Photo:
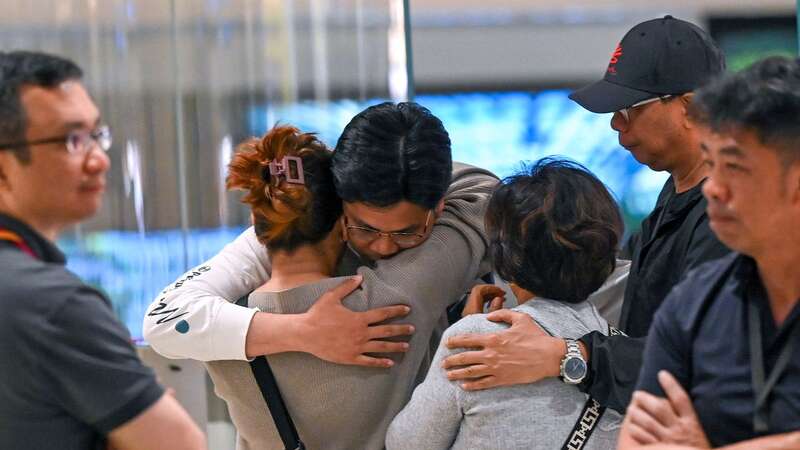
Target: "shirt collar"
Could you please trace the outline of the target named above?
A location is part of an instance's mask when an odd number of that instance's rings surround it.
[[[8,215],[0,213],[0,227],[8,230],[19,235],[25,242],[28,247],[33,251],[37,258],[41,259],[42,261],[64,265],[67,262],[65,256],[55,245],[22,221]]]
[[[688,190],[680,193],[676,192],[673,179],[670,177],[667,182],[664,189],[667,191],[667,196],[670,200],[667,206],[669,212],[676,213],[690,209],[699,201],[703,199],[702,187],[706,180],[705,178],[695,186]]]

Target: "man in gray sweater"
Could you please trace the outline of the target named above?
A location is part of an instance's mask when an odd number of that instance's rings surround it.
[[[156,350],[168,356],[207,360],[218,394],[227,400],[240,434],[239,449],[280,447],[268,410],[245,359],[266,354],[301,438],[311,448],[346,449],[382,449],[388,423],[407,401],[413,389],[427,371],[433,344],[446,326],[443,322],[446,306],[458,300],[480,274],[489,272],[483,221],[486,202],[498,180],[490,172],[450,161],[450,141],[440,121],[419,104],[384,104],[372,106],[355,117],[344,131],[333,156],[332,169],[337,193],[344,201],[343,218],[349,246],[339,263],[335,275],[363,275],[362,288],[341,301],[356,286],[325,293],[343,280],[334,278],[273,295],[254,295],[247,308],[230,303],[265,283],[271,272],[269,256],[251,228],[216,257],[183,278],[158,299],[145,320],[145,336]],[[366,316],[396,303],[409,315],[404,319],[415,328],[409,343],[383,340],[408,325],[383,325],[367,329]],[[341,359],[315,350],[315,346],[337,350],[354,348],[356,343],[364,348]],[[352,366],[369,365],[376,360],[389,370]],[[362,340],[351,331],[362,326],[368,335]],[[292,336],[297,346],[280,344],[287,341],[281,330]],[[286,328],[271,325],[283,321],[300,325]],[[391,358],[385,353],[401,349],[405,354]],[[323,336],[326,342],[316,343],[317,336]],[[240,312],[247,320],[235,319]]]
[[[342,261],[355,260],[349,267],[372,266],[377,260],[387,260],[387,264],[401,264],[390,257],[410,248],[427,247],[434,256],[426,261],[419,276],[437,279],[445,285],[443,277],[455,277],[473,280],[490,269],[485,253],[483,218],[485,202],[498,179],[489,172],[464,165],[452,167],[449,137],[440,120],[423,107],[413,103],[383,103],[366,109],[354,117],[342,133],[333,156],[332,169],[337,193],[342,198],[348,250]],[[258,242],[251,227],[216,256],[188,273],[161,293],[150,306],[143,325],[144,337],[156,351],[167,357],[203,360],[247,360],[256,356],[299,351],[333,363],[388,368],[395,363],[386,354],[408,351],[402,343],[385,341],[388,337],[412,334],[413,326],[400,324],[382,324],[388,319],[409,313],[406,305],[388,306],[364,312],[354,312],[342,306],[341,300],[359,285],[348,279],[345,289],[325,294],[304,314],[273,314],[235,305],[235,301],[260,286],[270,277],[270,262],[266,250]],[[478,239],[470,249],[470,270],[452,265],[453,255],[460,255],[461,248],[438,249],[425,245],[430,235],[440,226],[456,227],[462,234],[475,232]],[[464,293],[464,285],[440,294],[446,297],[445,305],[457,301]],[[452,222],[438,220],[448,210],[454,214]],[[412,277],[405,283],[412,285],[421,281]],[[407,285],[394,285],[394,289],[405,291]],[[355,272],[339,270],[338,275],[351,275]]]
[[[403,319],[416,328],[405,353],[392,358],[393,366],[387,370],[329,363],[306,353],[288,352],[267,356],[268,360],[300,438],[309,449],[339,449],[382,450],[388,424],[408,401],[414,388],[428,371],[431,354],[431,343],[435,346],[445,325],[440,320],[446,307],[473,283],[486,249],[483,232],[483,209],[496,180],[483,170],[455,163],[455,178],[447,195],[449,206],[443,210],[426,241],[389,259],[380,259],[370,266],[361,265],[351,252],[346,251],[337,269],[338,274],[359,274],[363,279],[360,287],[345,298],[343,304],[350,310],[360,312],[388,305],[399,304],[410,306],[410,313]],[[269,409],[261,395],[249,363],[245,361],[213,361],[206,364],[217,394],[226,401],[238,432],[237,450],[282,449]],[[249,296],[248,307],[267,313],[290,315],[305,314],[325,292],[341,283],[346,278],[338,277],[315,281],[276,292],[257,290]]]

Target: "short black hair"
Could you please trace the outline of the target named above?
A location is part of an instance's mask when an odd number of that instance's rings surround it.
[[[736,73],[729,74],[716,80],[698,91],[693,102],[692,117],[710,126],[714,131],[725,132],[733,129],[752,130],[763,144],[775,148],[787,163],[800,162],[800,59],[775,56],[763,59]]]
[[[62,57],[40,52],[24,51],[13,51],[11,52],[0,52],[0,150],[2,150],[2,145],[24,141],[27,124],[27,118],[20,97],[20,91],[23,86],[30,85],[51,88],[65,81],[82,78],[83,73],[79,66],[71,61]],[[30,156],[27,148],[16,149],[15,154],[23,162],[29,161]]]
[[[572,303],[582,302],[601,286],[614,269],[617,249],[623,227],[622,220],[617,204],[602,182],[581,165],[564,159],[545,158],[535,163],[531,168],[505,179],[498,185],[489,202],[485,219],[490,242],[489,251],[498,274],[504,279],[541,297]]]
[[[442,122],[426,108],[416,103],[410,102],[397,103],[385,102],[368,108],[356,115],[345,128],[335,147],[332,165],[337,192],[344,202],[361,202],[380,207],[389,206],[405,200],[427,209],[432,209],[444,196],[450,184],[452,175],[451,142]]]

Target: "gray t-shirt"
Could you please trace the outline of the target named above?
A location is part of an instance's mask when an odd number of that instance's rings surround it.
[[[108,300],[64,268],[65,257],[56,247],[25,225],[0,214],[0,228],[10,229],[21,236],[37,257],[32,257],[9,242],[0,241],[0,377],[0,449],[44,449],[77,450],[104,449],[107,434],[135,417],[154,404],[164,394],[151,369],[140,362],[131,343],[128,331],[115,316]]]
[[[556,378],[550,378],[534,383],[469,392],[460,388],[457,382],[450,382],[441,367],[442,359],[465,350],[449,350],[442,344],[437,351],[425,380],[414,392],[411,400],[391,424],[387,435],[386,450],[427,449],[544,449],[549,450],[561,448],[586,404],[587,395]],[[549,333],[555,336],[575,339],[592,331],[608,332],[608,326],[591,303],[569,304],[541,298],[537,298],[513,309],[528,314]],[[584,449],[614,449],[622,416],[607,409]],[[487,320],[483,313],[466,317],[448,329],[443,336],[442,343],[452,335],[496,332],[508,327]]]

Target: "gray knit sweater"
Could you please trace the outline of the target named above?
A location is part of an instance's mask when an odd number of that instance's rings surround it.
[[[535,383],[468,392],[447,379],[441,365],[442,359],[465,350],[450,350],[441,345],[437,351],[428,374],[423,383],[417,387],[410,402],[395,419],[388,431],[386,443],[387,450],[448,449],[533,449],[552,450],[561,448],[576,422],[587,400],[587,395],[555,378],[549,378]],[[546,299],[537,298],[513,309],[529,314],[547,331],[554,336],[576,338],[595,330],[607,333],[608,325],[590,302],[573,305]],[[620,414],[607,409],[584,448],[588,450],[615,449],[621,418]],[[504,329],[508,326],[488,321],[482,313],[464,318],[445,332],[442,343],[450,336],[471,333],[488,333]]]
[[[483,217],[487,201],[497,180],[486,171],[462,165],[454,165],[454,179],[445,201],[445,209],[428,240],[420,246],[403,251],[393,258],[376,262],[373,267],[361,266],[357,271],[364,276],[363,286],[345,299],[345,306],[357,311],[395,304],[411,305],[411,314],[399,321],[413,324],[416,328],[407,353],[401,356],[392,355],[396,365],[389,370],[331,364],[307,354],[287,353],[267,356],[279,387],[301,438],[309,449],[383,449],[386,430],[392,418],[399,412],[427,371],[432,354],[431,341],[437,342],[443,328],[445,307],[458,300],[471,285],[478,274],[489,271],[483,227]],[[218,395],[225,400],[238,431],[237,449],[242,450],[283,449],[281,442],[247,361],[215,361],[207,365]],[[343,278],[334,278],[277,293],[255,292],[249,298],[249,305],[263,311],[288,314],[304,312],[328,289],[340,283]],[[353,256],[348,252],[338,274],[352,273]]]

